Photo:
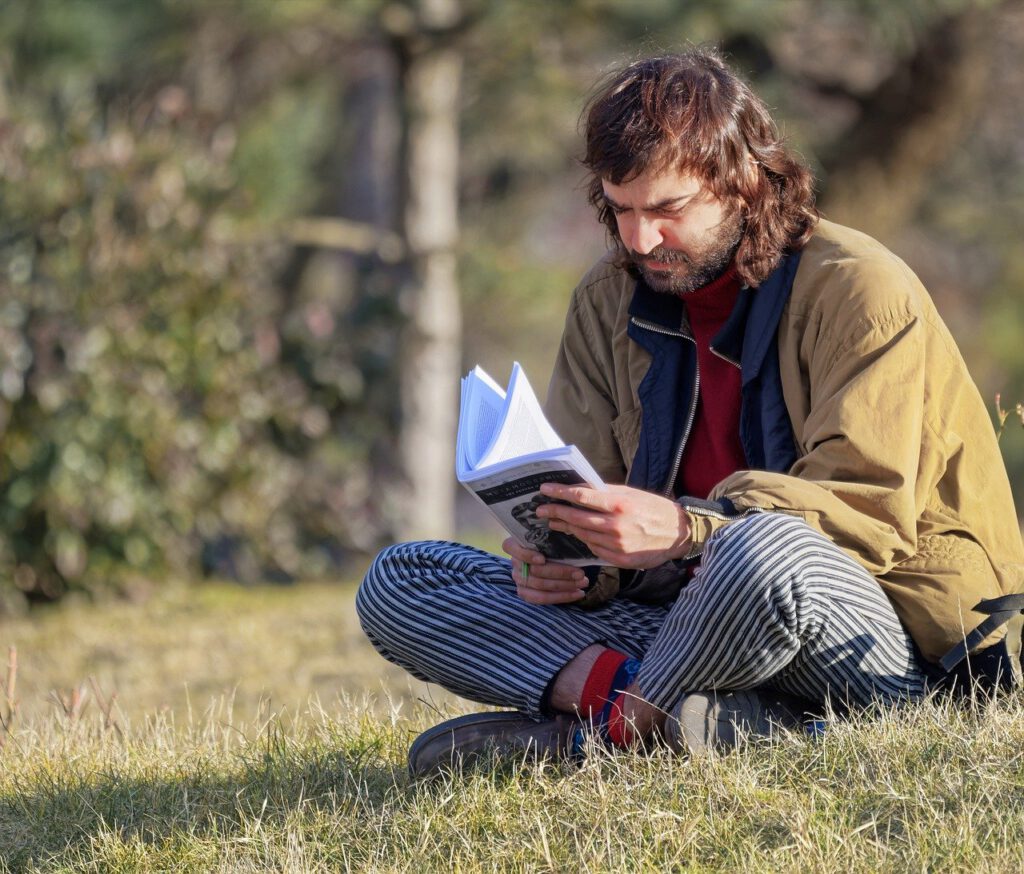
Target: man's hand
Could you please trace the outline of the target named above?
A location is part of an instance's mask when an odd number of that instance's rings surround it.
[[[513,538],[507,538],[502,545],[503,550],[512,557],[512,576],[517,588],[517,594],[524,600],[530,603],[544,605],[570,603],[580,600],[583,596],[587,581],[585,573],[579,568],[547,560],[542,554],[521,544]],[[524,575],[524,563],[527,571]]]
[[[572,534],[584,542],[605,564],[621,568],[643,569],[657,566],[667,561],[686,556],[690,546],[690,530],[685,511],[673,501],[652,493],[620,485],[608,486],[606,490],[598,490],[588,487],[546,483],[540,487],[542,493],[552,498],[570,502],[573,506],[554,503],[541,505],[537,510],[538,517],[546,519],[552,530]]]

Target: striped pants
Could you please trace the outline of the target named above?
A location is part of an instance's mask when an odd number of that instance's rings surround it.
[[[839,706],[916,700],[924,694],[926,677],[913,645],[876,580],[828,540],[798,519],[780,514],[755,514],[724,527],[709,540],[699,570],[674,603],[660,608],[617,598],[591,611],[571,605],[543,606],[526,603],[515,592],[509,560],[463,545],[434,541],[400,544],[384,549],[370,566],[355,604],[364,630],[377,651],[419,679],[439,684],[460,697],[543,716],[545,690],[562,667],[587,646],[600,643],[643,661],[637,682],[645,699],[667,711],[687,691],[768,687],[818,702],[830,699]]]

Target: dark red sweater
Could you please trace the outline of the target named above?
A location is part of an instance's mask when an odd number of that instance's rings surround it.
[[[684,452],[676,484],[676,493],[705,499],[713,486],[730,474],[746,467],[746,461],[739,437],[741,374],[738,366],[719,357],[710,350],[711,341],[721,328],[734,308],[740,289],[740,281],[732,268],[710,284],[682,296],[696,344],[699,382],[697,411]]]

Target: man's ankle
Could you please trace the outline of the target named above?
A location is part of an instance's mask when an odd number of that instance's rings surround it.
[[[584,649],[565,665],[553,681],[547,703],[551,710],[572,714],[591,721],[611,743],[617,746],[629,746],[662,729],[666,716],[662,710],[644,700],[635,679],[640,663],[625,654],[595,643]]]
[[[667,714],[664,710],[649,702],[643,697],[638,684],[634,681],[623,695],[622,711],[625,723],[630,727],[636,739],[647,739],[653,735],[662,733],[667,719]]]
[[[580,710],[580,704],[585,683],[595,663],[607,648],[599,644],[593,644],[584,649],[563,666],[553,681],[548,699],[548,704],[551,710],[576,715]]]

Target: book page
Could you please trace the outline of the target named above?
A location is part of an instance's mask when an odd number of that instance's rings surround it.
[[[475,467],[478,461],[486,452],[501,424],[504,406],[482,402],[475,407],[472,428],[473,439],[471,451],[471,462]]]
[[[478,365],[467,378],[469,382],[468,427],[469,440],[467,461],[475,468],[491,444],[502,423],[506,404],[506,394]]]
[[[485,467],[497,462],[541,451],[560,447],[565,445],[548,423],[539,403],[518,361],[514,365],[506,401],[507,407],[501,428],[484,455],[478,459],[475,466]]]
[[[461,476],[471,472],[476,466],[479,459],[487,450],[500,427],[505,407],[505,393],[481,367],[477,366],[461,382],[460,409],[456,444],[456,472]]]

